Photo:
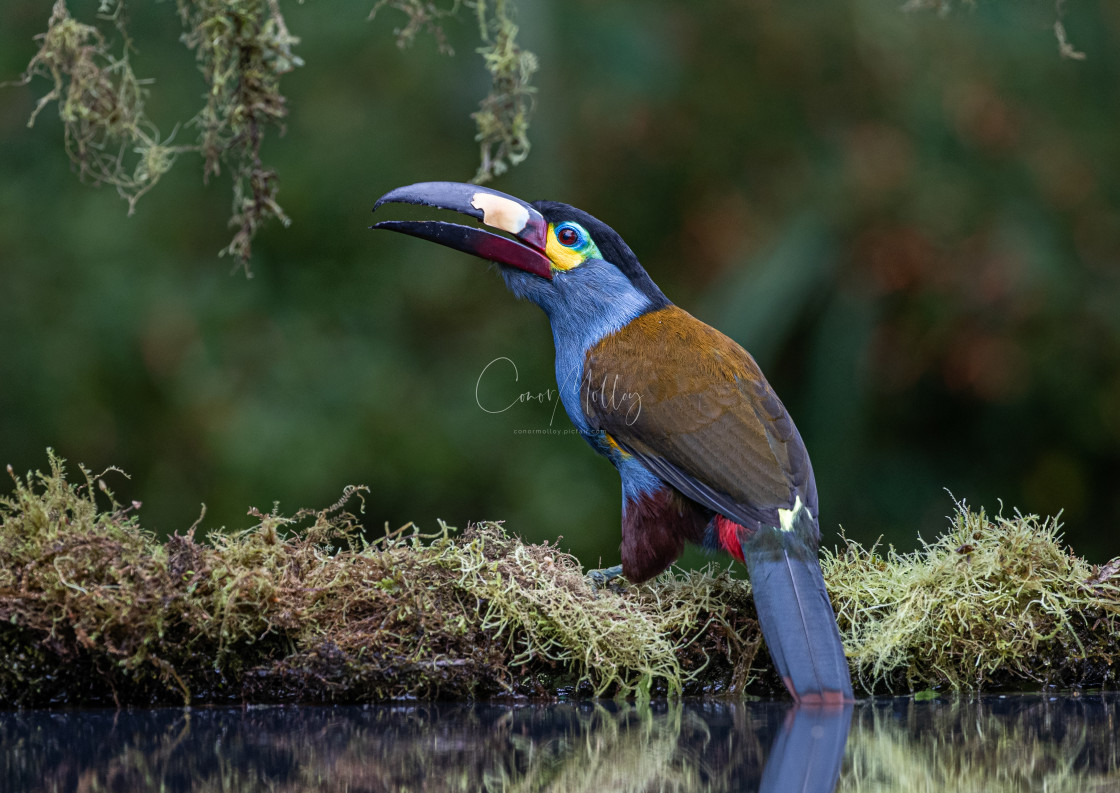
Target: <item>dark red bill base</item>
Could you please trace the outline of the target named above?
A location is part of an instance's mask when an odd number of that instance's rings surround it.
[[[517,268],[548,279],[552,279],[551,262],[547,257],[528,247],[508,238],[480,229],[439,221],[383,221],[371,226],[372,229],[381,229],[399,232],[430,241],[492,261]]]

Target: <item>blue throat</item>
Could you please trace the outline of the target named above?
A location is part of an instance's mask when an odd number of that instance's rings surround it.
[[[600,259],[589,259],[575,269],[557,273],[551,281],[512,268],[502,267],[501,271],[508,288],[518,297],[528,299],[542,308],[548,316],[553,333],[556,355],[555,367],[558,389],[563,405],[572,422],[589,441],[592,433],[580,405],[580,396],[586,351],[608,335],[617,331],[652,307],[652,300],[633,286],[630,280],[614,266]]]

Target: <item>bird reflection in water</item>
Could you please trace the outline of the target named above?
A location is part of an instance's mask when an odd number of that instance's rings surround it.
[[[418,704],[330,707],[273,707],[134,710],[0,711],[0,790],[34,792],[63,790],[286,791],[555,791],[559,793],[610,793],[614,791],[814,791],[885,789],[920,793],[950,790],[1115,790],[1120,774],[1120,748],[1115,739],[1115,725],[1120,722],[1120,696],[1113,694],[1073,696],[1016,696],[922,702],[907,698],[866,700],[842,707],[824,708],[777,702],[678,701],[637,704],[591,701],[538,704]]]

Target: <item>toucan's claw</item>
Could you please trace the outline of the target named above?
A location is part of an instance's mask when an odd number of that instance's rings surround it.
[[[594,591],[604,588],[613,583],[617,584],[617,579],[622,578],[622,564],[607,568],[597,569],[588,571],[585,576]]]

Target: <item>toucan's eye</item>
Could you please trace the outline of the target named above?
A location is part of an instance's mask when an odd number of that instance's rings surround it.
[[[580,266],[589,259],[600,259],[601,255],[595,243],[585,228],[577,222],[567,221],[550,226],[546,247],[546,254],[550,260],[554,269],[561,271],[568,271]]]
[[[584,241],[584,235],[581,229],[572,224],[565,223],[560,225],[555,232],[557,241],[566,247],[573,248],[580,247]]]

